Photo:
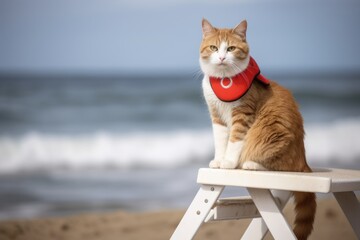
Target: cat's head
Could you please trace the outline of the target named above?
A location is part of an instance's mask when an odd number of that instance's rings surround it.
[[[220,29],[213,27],[206,19],[202,19],[202,27],[203,37],[200,48],[200,65],[203,72],[208,76],[221,77],[231,77],[245,70],[248,65],[250,57],[249,54],[249,47],[246,41],[246,36],[247,24],[246,20],[243,21],[234,28],[232,29]]]

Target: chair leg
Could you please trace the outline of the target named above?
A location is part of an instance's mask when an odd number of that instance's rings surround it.
[[[199,190],[186,212],[173,234],[170,239],[173,240],[189,240],[193,238],[206,217],[216,201],[222,192],[225,186],[205,185],[201,185]]]
[[[284,217],[272,194],[271,194],[270,190],[264,189],[247,188],[248,191],[260,213],[264,222],[265,222],[271,233],[275,239],[284,240],[296,240],[296,237],[288,223]]]
[[[268,228],[262,218],[254,218],[246,230],[241,239],[244,240],[255,240],[259,239],[259,240],[263,239],[268,231]],[[291,192],[287,191],[275,190],[271,190],[272,195],[276,198],[280,199],[279,208],[282,210],[284,208],[291,196]]]
[[[241,240],[259,240],[263,239],[268,231],[268,228],[262,218],[253,218],[250,224],[241,238]]]
[[[259,239],[259,240],[263,239],[268,231],[268,228],[262,218],[254,218],[246,230],[241,239],[244,240],[255,240]],[[272,195],[276,198],[280,199],[280,203],[278,203],[279,207],[282,210],[284,208],[288,201],[291,196],[291,192],[287,191],[275,190],[271,190]]]
[[[353,229],[359,240],[360,238],[360,204],[354,192],[350,191],[348,192],[335,192],[333,193],[337,201],[342,209]]]

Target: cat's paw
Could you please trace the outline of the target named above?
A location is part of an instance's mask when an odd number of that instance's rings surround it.
[[[212,168],[220,168],[220,161],[216,160],[212,160],[211,162],[210,160],[209,167]]]
[[[258,163],[253,161],[245,161],[242,166],[242,169],[247,170],[258,170],[263,171],[268,170],[265,167]]]
[[[221,161],[220,166],[221,169],[235,169],[237,166],[237,162],[230,161],[224,160],[225,161]]]

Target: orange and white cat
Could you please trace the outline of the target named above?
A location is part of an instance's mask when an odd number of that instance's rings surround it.
[[[247,71],[257,65],[255,61],[249,54],[249,46],[246,40],[247,22],[243,21],[233,29],[219,29],[212,26],[207,20],[203,19],[202,24],[203,37],[200,49],[200,65],[205,77],[202,83],[204,95],[209,109],[212,121],[215,146],[215,157],[210,163],[211,168],[233,169],[238,168],[250,170],[265,170],[311,172],[311,168],[307,165],[305,154],[303,121],[297,105],[290,91],[276,83],[265,79],[258,73],[248,75]],[[312,230],[316,209],[316,199],[313,193],[294,192],[296,216],[294,232],[298,239],[307,239]],[[233,88],[234,97],[227,98],[227,93]],[[235,95],[240,90],[241,94]]]

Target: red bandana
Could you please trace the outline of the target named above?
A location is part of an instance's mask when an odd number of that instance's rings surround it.
[[[230,102],[235,101],[241,98],[247,92],[251,85],[254,79],[256,79],[266,85],[270,85],[270,81],[262,75],[260,74],[260,70],[257,64],[254,59],[250,56],[250,61],[248,67],[242,72],[232,77],[228,78],[229,77],[223,78],[209,77],[211,86],[216,96],[222,101],[226,102]]]

